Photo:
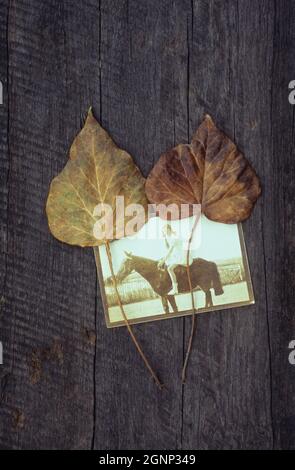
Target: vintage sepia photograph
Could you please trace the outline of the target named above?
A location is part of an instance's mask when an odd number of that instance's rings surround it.
[[[211,221],[201,214],[189,245],[194,217],[168,222],[158,217],[152,217],[136,235],[115,241],[110,244],[113,265],[120,297],[126,316],[131,324],[192,314],[192,301],[189,284],[187,268],[188,262],[193,291],[196,313],[206,312],[255,303],[241,224],[223,224]],[[110,328],[124,325],[115,290],[108,258],[104,246],[95,249],[95,254],[107,325]]]

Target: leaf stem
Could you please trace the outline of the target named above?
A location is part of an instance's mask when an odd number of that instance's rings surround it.
[[[129,333],[138,351],[146,366],[153,378],[159,388],[163,389],[164,385],[160,381],[151,366],[135,336],[128,321],[128,319],[124,310],[118,288],[117,280],[114,271],[111,252],[110,244],[107,240],[106,244],[106,250],[109,263],[114,287],[118,301],[119,306],[125,323]]]
[[[182,383],[184,384],[186,380],[186,374],[188,363],[190,357],[196,326],[196,308],[193,291],[191,278],[189,258],[190,254],[190,249],[195,229],[197,225],[199,218],[196,216],[192,230],[190,236],[188,243],[187,256],[187,262],[186,267],[189,286],[191,295],[192,305],[192,311],[193,309],[192,318],[191,329],[188,346],[182,371]]]

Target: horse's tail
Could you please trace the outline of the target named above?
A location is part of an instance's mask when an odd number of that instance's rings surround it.
[[[215,293],[215,295],[222,295],[224,292],[220,277],[220,275],[217,267],[215,263],[213,263],[212,276],[212,282]]]

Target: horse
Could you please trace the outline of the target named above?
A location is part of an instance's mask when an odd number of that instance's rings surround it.
[[[121,282],[130,274],[134,271],[141,275],[150,285],[156,294],[160,296],[165,313],[169,315],[169,304],[171,305],[173,312],[177,314],[178,310],[174,295],[167,295],[172,287],[171,279],[166,268],[162,269],[158,268],[158,261],[138,256],[128,252],[125,252],[126,257],[123,261],[119,270],[116,276],[117,282]],[[190,266],[190,271],[191,281],[193,289],[199,287],[204,291],[206,299],[205,302],[205,308],[213,306],[211,291],[210,289],[213,287],[216,295],[221,295],[224,293],[217,266],[214,262],[211,262],[201,258],[195,258]],[[186,293],[190,291],[187,271],[187,267],[179,265],[175,268],[175,272],[177,280],[179,293]]]

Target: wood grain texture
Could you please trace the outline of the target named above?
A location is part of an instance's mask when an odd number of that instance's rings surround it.
[[[0,339],[4,347],[4,365],[0,367],[0,447],[20,449],[244,449],[295,448],[295,368],[288,363],[288,344],[295,336],[294,303],[294,197],[295,165],[294,142],[294,108],[288,102],[288,82],[295,78],[295,13],[291,0],[180,0],[89,0],[85,2],[21,0],[0,0],[0,39],[5,46],[0,57],[0,77],[6,91],[4,106],[0,106],[0,184],[1,249],[0,258]],[[168,389],[161,393],[151,382],[124,328],[106,330],[92,250],[73,248],[57,242],[49,233],[44,208],[50,181],[64,166],[70,145],[91,103],[96,115],[118,145],[129,152],[146,176],[162,152],[181,142],[188,142],[206,112],[211,114],[218,126],[230,136],[253,165],[262,181],[263,195],[244,228],[256,299],[254,306],[202,315],[197,318],[197,332],[185,387],[180,386],[180,375],[190,327],[190,317],[134,327],[144,349]]]
[[[8,209],[7,205],[8,197],[8,180],[9,176],[8,151],[8,102],[7,98],[8,78],[8,59],[7,55],[8,49],[6,46],[7,42],[7,31],[8,1],[2,1],[0,4],[0,40],[3,46],[1,50],[0,61],[0,79],[3,86],[3,103],[0,107],[0,198],[0,279],[0,341],[4,342],[7,333],[3,328],[4,325],[3,318],[4,305],[6,300],[4,293],[6,281],[7,263],[7,229]],[[1,411],[7,381],[8,368],[0,367],[0,408]],[[0,418],[0,433],[2,436],[5,431],[4,424],[4,420]],[[1,441],[0,448],[5,448],[5,445]],[[2,418],[2,413],[0,410],[0,416]]]
[[[244,448],[272,448],[270,369],[267,306],[265,296],[265,279],[263,251],[263,236],[261,228],[261,208],[264,202],[262,196],[249,220],[244,225],[250,265],[256,299],[255,306],[198,317],[198,330],[191,366],[191,387],[185,388],[184,445],[189,448]],[[270,2],[257,2],[254,11],[249,2],[228,2],[226,9],[223,2],[195,2],[191,36],[190,125],[194,129],[195,108],[200,116],[207,110],[214,116],[219,126],[226,130],[256,169],[264,184],[264,171],[261,163],[269,152],[269,120],[264,118],[265,111],[270,105],[270,97],[265,88],[264,77],[271,75],[272,39],[272,14]],[[208,80],[202,82],[202,66],[196,74],[197,64],[205,64],[208,56]],[[200,30],[204,37],[210,38],[205,49],[199,35]],[[263,16],[266,23],[261,22]],[[198,426],[193,426],[197,420]]]
[[[186,31],[189,2],[145,2],[112,0],[102,3],[101,14],[101,118],[102,124],[111,134],[117,144],[131,153],[137,163],[146,175],[163,148],[173,145],[175,139],[182,137],[182,125],[186,131],[186,62],[187,52]],[[98,314],[97,370],[96,375],[97,405],[95,443],[96,449],[175,449],[181,447],[182,393],[180,378],[183,356],[183,319],[178,319],[174,322],[157,322],[133,327],[145,352],[167,388],[164,392],[158,390],[147,375],[139,358],[125,330],[121,328],[107,331],[105,327],[101,304],[99,304]]]
[[[91,92],[91,78],[98,60],[95,56],[97,52],[96,26],[89,30],[89,24],[96,16],[96,4],[88,3],[87,10],[72,9],[70,5],[58,3],[19,2],[10,2],[8,30],[9,72],[9,158],[7,244],[7,268],[4,294],[5,302],[2,315],[2,326],[5,332],[4,348],[5,356],[4,370],[7,375],[1,411],[2,430],[1,444],[14,448],[85,448],[91,445],[93,430],[94,400],[94,347],[91,334],[94,330],[95,291],[96,279],[92,250],[85,251],[57,243],[49,234],[44,209],[50,180],[61,170],[66,161],[68,147],[80,125],[80,114],[89,104]],[[72,57],[68,64],[65,57]],[[84,74],[90,81],[85,83]],[[83,62],[87,52],[87,61]]]
[[[294,57],[295,37],[294,24],[295,18],[294,5],[289,2],[279,0],[275,3],[274,26],[274,50],[272,66],[271,99],[270,115],[271,119],[271,127],[269,137],[271,141],[271,147],[267,157],[264,161],[265,187],[265,199],[263,209],[264,256],[266,271],[266,294],[268,302],[269,334],[271,357],[272,398],[272,409],[274,432],[274,444],[276,448],[295,449],[295,373],[294,366],[290,366],[285,357],[289,355],[288,345],[291,340],[295,338],[295,312],[294,308],[295,266],[295,246],[294,242],[295,214],[294,200],[295,174],[295,122],[294,118],[295,108],[289,104],[285,91],[295,75],[295,62]]]

